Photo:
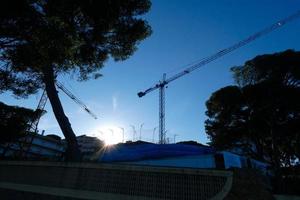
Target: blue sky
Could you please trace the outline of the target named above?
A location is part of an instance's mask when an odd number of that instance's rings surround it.
[[[300,10],[300,0],[294,0],[277,1],[271,0],[212,0],[208,1],[190,0],[154,0],[151,11],[144,16],[152,27],[154,33],[138,46],[138,51],[126,61],[118,62],[108,61],[102,71],[103,78],[78,83],[67,76],[60,77],[61,82],[78,97],[98,116],[98,120],[93,119],[63,93],[59,93],[66,113],[77,135],[85,134],[99,136],[99,131],[111,135],[111,128],[114,132],[114,136],[122,134],[118,127],[125,127],[125,139],[132,139],[133,135],[130,125],[134,125],[139,135],[140,124],[144,123],[142,130],[142,139],[152,140],[153,128],[158,126],[158,91],[151,92],[142,98],[137,98],[137,92],[144,90],[156,83],[164,73],[171,76],[183,69],[186,65],[223,49],[282,18]],[[291,49],[300,50],[300,18],[280,29],[275,31],[232,53],[221,58],[194,72],[171,83],[166,90],[166,125],[167,135],[173,142],[173,135],[177,134],[176,141],[195,140],[204,144],[208,141],[204,130],[205,112],[205,102],[210,97],[211,93],[222,87],[233,84],[232,75],[229,70],[232,66],[239,65],[259,54],[270,53]],[[39,128],[45,130],[47,134],[55,134],[62,135],[48,102],[46,106],[47,113],[41,120]],[[15,99],[8,93],[0,94],[0,101],[7,103],[32,108],[36,108],[41,94],[34,95],[27,99]],[[155,140],[159,137],[156,131]]]

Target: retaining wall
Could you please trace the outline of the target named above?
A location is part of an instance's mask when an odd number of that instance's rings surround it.
[[[158,167],[106,164],[76,163],[49,162],[0,161],[0,190],[2,199],[39,199],[43,200],[56,199],[124,199],[167,199],[182,200],[187,199],[191,200],[198,199],[223,199],[228,193],[232,184],[232,172],[223,170],[205,170],[185,168],[178,168]]]

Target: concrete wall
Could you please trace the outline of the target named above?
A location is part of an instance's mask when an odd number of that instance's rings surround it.
[[[0,191],[2,197],[9,197],[14,194],[21,196],[11,199],[40,199],[44,200],[61,199],[65,198],[70,199],[131,199],[173,199],[182,200],[187,199],[191,200],[196,199],[222,199],[229,192],[232,182],[232,171],[204,170],[185,168],[155,167],[108,164],[70,163],[46,162],[32,162],[0,161]]]
[[[278,200],[300,200],[300,196],[286,195],[274,195],[275,199]]]

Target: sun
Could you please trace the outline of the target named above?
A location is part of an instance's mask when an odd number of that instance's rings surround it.
[[[107,127],[102,127],[97,130],[97,136],[100,140],[104,141],[105,145],[107,146],[112,145],[123,142],[123,133],[121,129],[115,126],[109,126]]]
[[[103,139],[106,146],[112,145],[122,142],[122,140],[121,139],[114,136],[106,136],[108,137],[104,137]]]

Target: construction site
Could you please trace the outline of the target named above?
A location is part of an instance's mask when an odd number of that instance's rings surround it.
[[[87,74],[93,72],[81,55],[73,54],[71,64],[64,62],[61,68],[47,70],[42,67],[40,72],[34,68],[28,70],[26,64],[12,59],[11,63],[24,64],[20,69],[24,74],[32,71],[43,78],[34,80],[43,80],[42,86],[20,82],[20,88],[14,90],[10,88],[16,85],[18,74],[6,77],[1,74],[7,69],[13,71],[8,64],[0,72],[1,79],[6,80],[5,84],[0,83],[0,92],[5,88],[15,96],[25,85],[29,85],[28,93],[36,89],[35,98],[29,99],[15,107],[4,104],[0,107],[2,124],[9,126],[3,133],[16,125],[7,123],[9,117],[22,121],[17,110],[28,104],[33,109],[20,112],[35,113],[24,123],[25,131],[17,136],[5,137],[0,142],[0,183],[1,199],[39,199],[43,200],[74,199],[139,199],[210,200],[265,199],[300,199],[300,194],[297,186],[300,181],[299,160],[296,139],[290,142],[291,149],[286,147],[281,148],[280,140],[276,143],[273,135],[267,136],[266,142],[259,146],[260,140],[251,135],[252,140],[241,134],[241,140],[234,140],[230,145],[225,144],[229,135],[218,138],[213,136],[224,133],[222,129],[209,120],[219,118],[224,113],[225,118],[220,118],[220,123],[237,135],[246,130],[270,124],[267,120],[253,120],[245,130],[239,126],[250,118],[245,114],[249,106],[258,104],[256,99],[248,104],[242,104],[241,109],[235,113],[237,99],[242,102],[232,90],[240,86],[243,96],[254,85],[263,82],[232,85],[232,80],[228,78],[225,87],[224,82],[217,83],[218,75],[214,77],[215,84],[207,82],[211,77],[209,69],[212,64],[221,65],[235,59],[233,55],[247,50],[251,53],[254,44],[267,40],[263,45],[275,46],[286,38],[277,38],[276,32],[284,31],[288,32],[294,26],[299,27],[300,11],[296,11],[272,22],[257,26],[242,37],[229,44],[224,41],[225,47],[194,61],[189,60],[187,65],[179,65],[175,68],[135,70],[145,74],[142,78],[137,75],[130,75],[133,80],[128,79],[126,69],[118,73],[104,69],[103,76],[95,73],[110,85],[99,87],[94,79],[87,90],[73,80],[64,78],[71,73],[83,80],[87,80]],[[125,62],[125,65],[143,64],[144,54],[133,56],[133,61],[122,61],[130,57],[115,50],[108,51],[115,60]],[[42,15],[56,11],[50,6],[46,7],[51,0],[29,5]],[[76,48],[83,43],[89,44],[91,38],[104,42],[88,31],[95,29],[85,26],[78,29],[87,34],[82,41],[76,41]],[[73,19],[79,27],[84,20],[80,18],[89,12],[93,13],[92,7],[85,7],[78,3],[78,7],[84,11]],[[208,90],[212,97],[205,96],[206,102],[195,108],[194,98],[203,94],[198,89]],[[251,77],[252,70],[235,71],[234,78],[242,75],[249,79],[261,76],[271,77],[268,73]],[[160,25],[160,18],[155,15],[159,10],[155,2],[153,14],[145,18],[156,23],[152,28]],[[100,87],[116,87],[115,82],[125,88],[108,93]],[[170,62],[174,64],[178,55],[159,60],[163,64]],[[288,84],[292,84],[298,90],[300,82],[289,79],[292,75],[287,73]],[[227,86],[233,88],[227,96],[217,96]],[[135,15],[146,12],[137,10],[148,8],[149,4],[137,6]],[[101,61],[99,69],[106,65],[114,65],[110,59]],[[182,13],[178,10],[180,17],[177,23],[185,23],[184,18],[188,11]],[[73,72],[71,66],[74,62],[85,63]],[[287,50],[273,55],[298,54],[293,50]],[[247,67],[264,55],[244,63],[244,67]],[[1,44],[8,39],[0,37],[0,49],[10,48]],[[17,101],[4,96],[2,100],[13,104]],[[284,157],[284,148],[293,153],[291,157]],[[198,108],[203,110],[202,115],[195,119],[194,111],[198,113]],[[296,132],[300,129],[293,120],[292,131]],[[219,104],[215,99],[230,104],[230,108]],[[290,48],[300,48],[299,41],[289,41],[296,46]],[[187,41],[189,36],[187,32],[182,32],[181,36]],[[296,111],[288,114],[288,119],[297,116]],[[109,30],[104,37],[115,37]],[[170,45],[170,54],[178,51]],[[150,66],[155,63],[154,59],[147,61]],[[161,78],[157,80],[157,74],[163,71]],[[251,95],[261,95],[257,89]],[[195,124],[195,120],[203,122],[199,126]],[[200,80],[195,77],[203,71]],[[175,5],[162,3],[162,7]],[[63,5],[55,5],[60,9],[65,9]],[[295,58],[286,61],[297,63]],[[204,88],[210,84],[214,86],[210,89]],[[280,153],[281,163],[276,163]],[[242,68],[236,62],[235,69]],[[110,45],[117,45],[108,39]],[[294,66],[296,73],[300,66]],[[263,107],[259,114],[264,115]],[[84,51],[83,56],[90,58]],[[0,63],[5,63],[6,56]],[[92,15],[87,19],[94,20]],[[154,42],[145,45],[153,46]],[[154,81],[151,87],[146,86]],[[233,120],[227,123],[226,118]],[[54,46],[52,42],[47,48]],[[200,136],[199,132],[207,132]],[[101,22],[95,21],[94,26]],[[8,86],[12,81],[13,86]],[[116,23],[112,26],[120,26]],[[127,38],[126,42],[132,42]],[[277,65],[275,61],[271,64]],[[206,106],[206,110],[201,109]]]

